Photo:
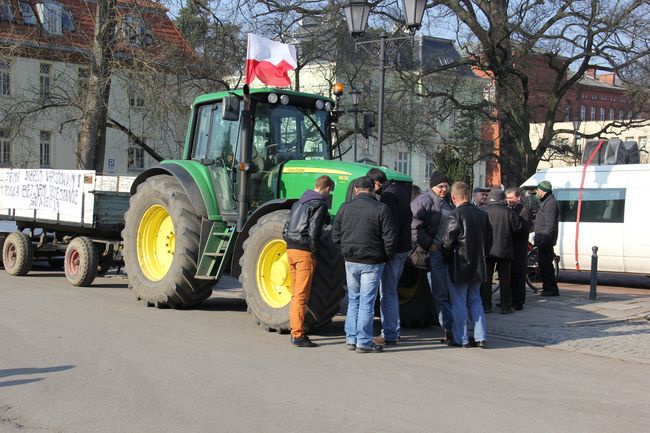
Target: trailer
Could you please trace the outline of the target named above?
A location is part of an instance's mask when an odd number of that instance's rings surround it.
[[[114,265],[120,265],[121,251],[121,231],[124,226],[124,215],[129,205],[130,189],[135,177],[125,176],[99,176],[93,171],[79,170],[27,169],[0,169],[0,220],[14,221],[16,231],[0,233],[0,242],[2,246],[2,259],[5,270],[12,275],[21,276],[29,273],[35,260],[46,260],[55,268],[62,268],[69,282],[76,286],[90,286],[98,274],[104,274]]]

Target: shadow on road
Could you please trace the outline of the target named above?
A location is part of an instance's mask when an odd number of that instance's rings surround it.
[[[72,365],[63,365],[59,366],[40,368],[24,368],[4,369],[0,370],[0,378],[12,376],[18,376],[49,373],[68,370],[76,367]],[[43,380],[45,377],[36,377],[38,378],[18,379],[0,382],[0,388],[3,387],[13,386],[31,383]]]

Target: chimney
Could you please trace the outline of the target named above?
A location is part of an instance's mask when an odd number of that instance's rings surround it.
[[[589,67],[588,67],[584,75],[592,79],[596,79],[596,68],[595,66],[591,66]]]
[[[614,73],[608,73],[606,74],[601,74],[598,78],[598,80],[607,84],[614,86],[616,85],[616,74]]]

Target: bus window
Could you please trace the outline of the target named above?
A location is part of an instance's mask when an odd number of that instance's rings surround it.
[[[581,213],[580,222],[615,223],[623,223],[625,211],[625,189],[583,189]],[[578,203],[579,195],[579,189],[558,189],[553,192],[558,202],[560,213],[559,218],[561,222],[575,222],[577,218]]]

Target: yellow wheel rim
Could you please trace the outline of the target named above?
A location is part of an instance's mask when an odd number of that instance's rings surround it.
[[[291,283],[289,267],[286,250],[286,243],[282,240],[272,240],[265,245],[258,257],[256,268],[256,277],[258,289],[264,301],[273,308],[282,308],[290,302],[291,296]]]
[[[137,252],[139,264],[142,271],[147,278],[152,281],[159,281],[166,275],[171,266],[174,254],[175,244],[175,237],[173,223],[170,215],[166,208],[160,205],[153,205],[147,209],[143,215],[138,228],[137,239]]]

